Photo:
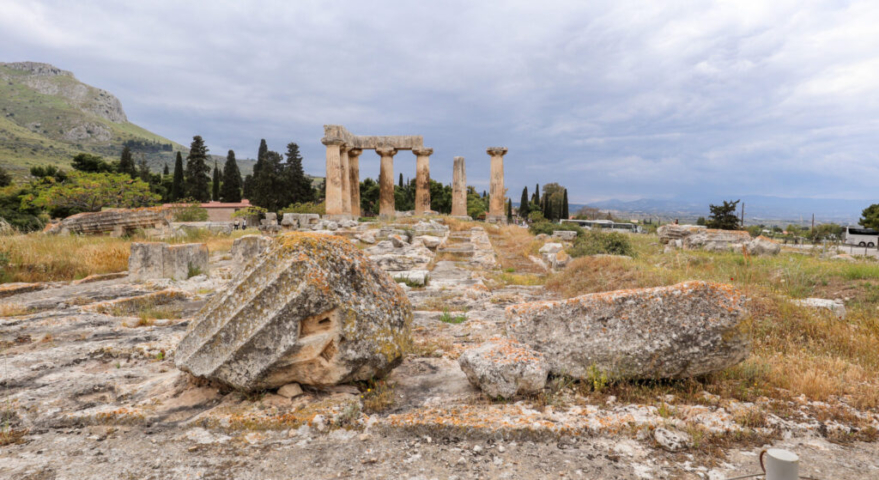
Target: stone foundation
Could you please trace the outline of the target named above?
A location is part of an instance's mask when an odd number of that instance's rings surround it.
[[[209,273],[209,253],[206,244],[192,244],[170,245],[163,243],[150,242],[152,243],[132,243],[129,260],[129,271],[132,281],[140,281],[153,279],[166,278],[178,280],[185,280],[191,276]]]

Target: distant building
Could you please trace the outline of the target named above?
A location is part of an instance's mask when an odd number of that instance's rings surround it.
[[[244,198],[241,202],[227,203],[213,201],[201,204],[201,207],[206,209],[208,213],[208,220],[214,222],[229,222],[233,221],[232,214],[237,211],[251,206],[250,201]],[[162,205],[164,209],[172,208],[184,205],[170,203]]]

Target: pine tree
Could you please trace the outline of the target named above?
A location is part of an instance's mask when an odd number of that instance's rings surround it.
[[[174,173],[172,182],[170,198],[171,201],[177,201],[181,199],[185,196],[185,191],[184,172],[182,154],[178,151],[176,156]]]
[[[142,154],[138,161],[138,166],[136,174],[142,181],[149,183],[151,178],[151,173],[146,159]]]
[[[120,159],[119,168],[119,173],[125,173],[129,175],[133,178],[136,178],[138,173],[129,147],[125,146],[122,151]]]
[[[220,200],[224,202],[233,203],[241,202],[242,197],[241,187],[242,181],[239,169],[236,160],[234,150],[229,150],[223,172],[223,179],[220,191]]]
[[[168,162],[165,162],[163,171],[163,175],[169,175],[169,167],[167,163]]]
[[[567,189],[565,189],[564,192],[561,217],[563,219],[568,219],[569,217],[569,204],[568,200]]]
[[[527,219],[530,212],[530,208],[529,201],[527,186],[523,190],[521,200],[520,198],[519,216],[524,219]]]
[[[285,185],[284,190],[289,192],[289,197],[283,203],[283,207],[294,203],[302,203],[314,201],[314,190],[311,182],[305,174],[302,164],[302,157],[299,151],[298,143],[292,142],[287,145],[286,160],[286,164],[284,167],[284,181]]]
[[[206,164],[208,148],[205,145],[201,136],[195,135],[193,139],[187,159],[185,174],[186,195],[199,202],[208,202],[211,197],[211,193],[209,185],[210,181],[210,169]]]
[[[212,185],[212,201],[219,201],[220,185],[220,173],[216,162],[215,160],[215,164],[213,172]]]

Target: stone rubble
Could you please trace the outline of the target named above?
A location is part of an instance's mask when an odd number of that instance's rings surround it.
[[[466,374],[470,382],[492,398],[511,398],[518,394],[536,394],[544,388],[549,372],[543,355],[513,340],[506,338],[493,338],[487,342],[464,351],[457,361]]]

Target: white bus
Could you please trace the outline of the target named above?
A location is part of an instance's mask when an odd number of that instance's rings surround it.
[[[642,233],[642,229],[640,226],[630,223],[617,223],[610,220],[591,220],[569,219],[562,219],[559,223],[573,223],[585,228],[590,229],[596,228],[599,229],[605,229],[613,231],[618,231],[632,233]]]
[[[844,238],[844,244],[862,247],[876,247],[879,243],[879,232],[872,229],[848,226],[845,231]]]

